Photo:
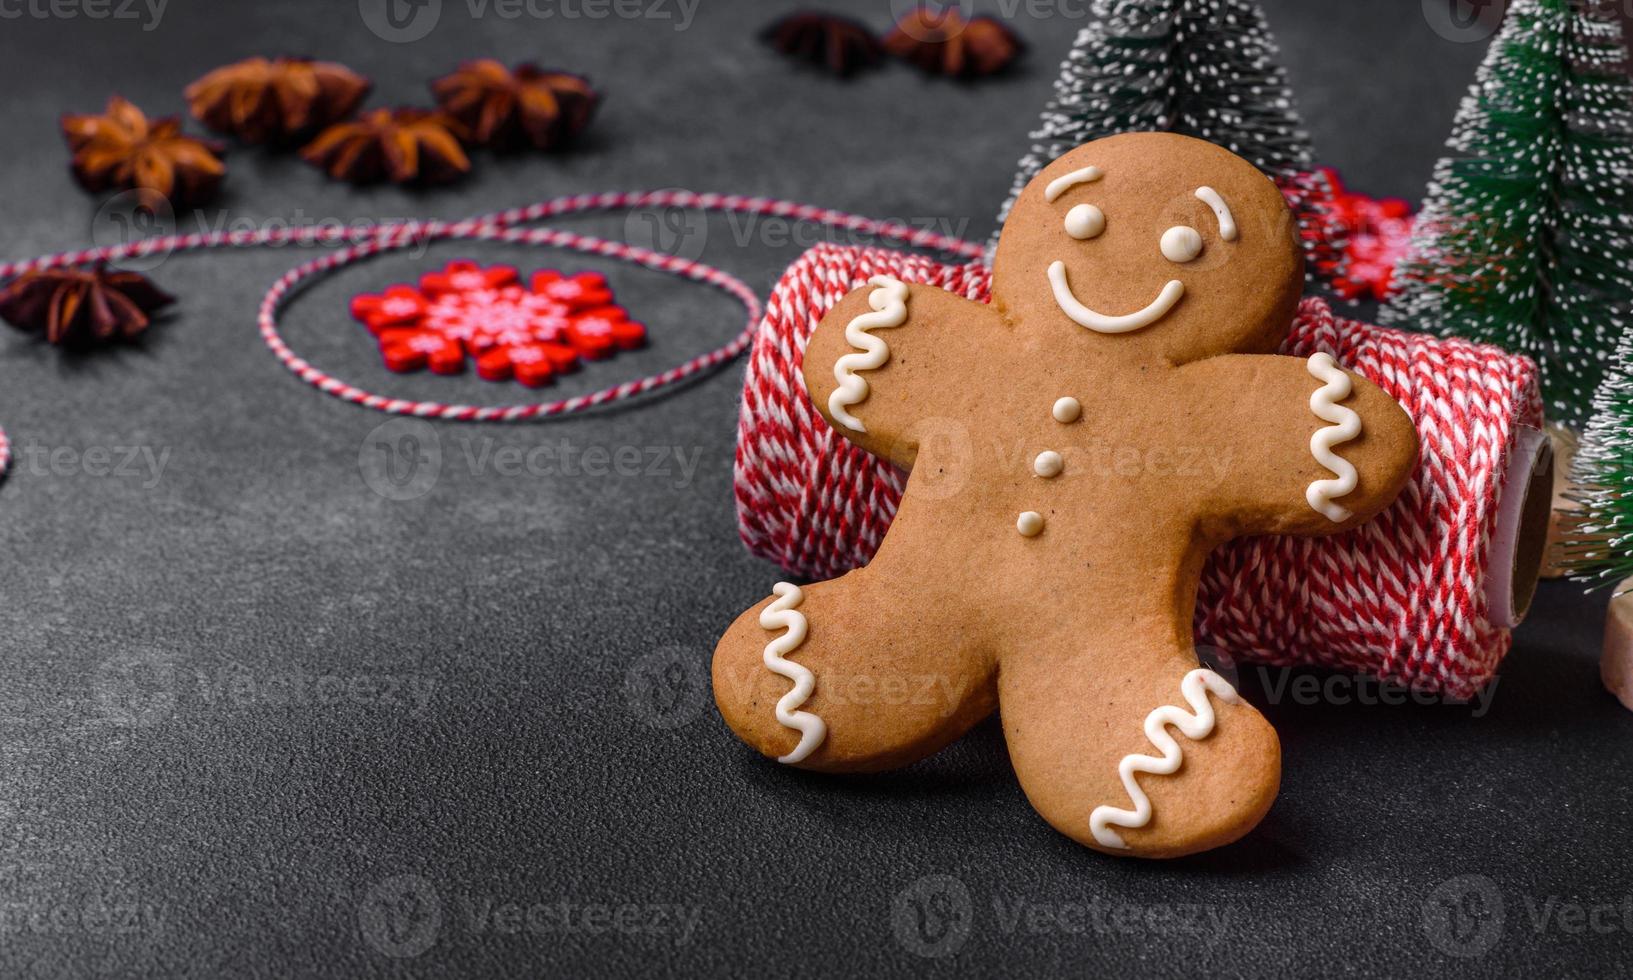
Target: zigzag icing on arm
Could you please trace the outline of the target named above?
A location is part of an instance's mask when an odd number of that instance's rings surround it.
[[[1215,727],[1216,715],[1207,695],[1210,691],[1225,703],[1238,704],[1241,699],[1232,686],[1220,675],[1206,668],[1197,668],[1186,674],[1181,683],[1181,692],[1192,709],[1189,713],[1177,706],[1165,705],[1154,709],[1145,720],[1144,731],[1147,738],[1163,755],[1157,756],[1130,754],[1119,762],[1119,774],[1125,790],[1134,805],[1132,809],[1122,809],[1104,805],[1095,808],[1090,815],[1090,829],[1096,841],[1105,848],[1126,849],[1127,845],[1111,825],[1132,829],[1147,826],[1153,815],[1153,807],[1148,796],[1138,784],[1135,774],[1172,775],[1184,761],[1180,746],[1166,728],[1171,725],[1192,741],[1208,737]]]
[[[808,627],[806,617],[795,609],[804,599],[799,586],[780,581],[773,590],[777,598],[762,611],[759,618],[760,625],[767,630],[787,630],[764,647],[763,663],[773,672],[793,682],[795,686],[776,703],[775,712],[778,723],[801,733],[800,741],[793,751],[777,759],[784,764],[798,763],[810,756],[825,739],[827,725],[813,713],[796,710],[814,693],[815,675],[806,667],[788,660],[786,656],[804,643]]]
[[[907,321],[908,286],[892,276],[878,275],[868,280],[875,288],[869,295],[868,302],[873,312],[859,315],[848,324],[845,330],[846,341],[858,351],[843,355],[835,362],[834,377],[839,386],[830,394],[828,405],[830,414],[835,421],[856,432],[867,432],[864,424],[846,409],[867,397],[869,385],[856,371],[875,370],[886,364],[889,354],[887,343],[867,332],[875,329],[899,327]]]
[[[1362,433],[1361,418],[1355,411],[1338,403],[1350,395],[1353,387],[1350,376],[1337,366],[1330,354],[1319,352],[1310,356],[1307,363],[1308,373],[1325,383],[1310,396],[1310,410],[1320,418],[1332,424],[1316,431],[1310,439],[1311,452],[1316,461],[1333,473],[1336,477],[1312,482],[1307,488],[1306,499],[1311,507],[1335,523],[1340,523],[1352,517],[1352,512],[1332,501],[1354,491],[1358,484],[1358,475],[1354,465],[1333,451],[1334,446],[1354,439]]]

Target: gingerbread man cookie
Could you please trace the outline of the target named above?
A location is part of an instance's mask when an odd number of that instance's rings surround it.
[[[1243,534],[1335,534],[1369,519],[1396,497],[1415,461],[1417,438],[1410,418],[1385,392],[1318,353],[1310,359],[1276,356],[1302,289],[1302,258],[1290,212],[1273,183],[1239,157],[1203,141],[1167,134],[1125,134],[1071,150],[1033,179],[1007,219],[996,256],[990,306],[881,275],[847,296],[822,319],[804,352],[804,380],[814,404],[839,435],[912,471],[896,517],[873,562],[836,580],[801,587],[786,583],[728,628],[712,665],[716,699],[725,721],[751,747],[790,766],[833,772],[877,771],[912,763],[948,744],[997,707],[1017,777],[1032,804],[1051,825],[1087,846],[1113,854],[1170,858],[1230,843],[1255,827],[1280,787],[1280,744],[1270,725],[1221,675],[1199,666],[1190,631],[1200,569],[1211,548]]]

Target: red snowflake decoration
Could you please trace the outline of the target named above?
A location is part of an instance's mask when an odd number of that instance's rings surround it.
[[[468,359],[474,360],[478,376],[491,381],[515,380],[531,388],[549,383],[556,375],[576,368],[581,359],[601,359],[645,343],[645,327],[628,319],[601,274],[588,272],[568,277],[552,269],[535,272],[524,286],[515,267],[481,266],[469,261],[453,261],[442,270],[421,276],[418,286],[394,285],[382,293],[355,296],[350,312],[376,336],[386,368],[400,373],[428,369],[439,374],[461,374]]]
[[[1335,171],[1323,167],[1322,171],[1334,192],[1330,205],[1335,219],[1347,230],[1347,267],[1345,276],[1334,279],[1332,286],[1341,296],[1353,302],[1370,298],[1383,301],[1393,293],[1392,277],[1396,262],[1409,248],[1415,220],[1408,202],[1397,198],[1375,199],[1346,189]]]

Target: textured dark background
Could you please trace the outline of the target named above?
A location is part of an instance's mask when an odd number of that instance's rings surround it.
[[[702,672],[716,634],[778,577],[737,543],[729,483],[740,364],[645,406],[538,426],[436,426],[429,493],[401,502],[377,494],[361,468],[386,419],[304,388],[260,347],[251,316],[263,289],[301,256],[290,250],[173,257],[152,271],[183,303],[143,346],[75,360],[17,334],[0,336],[0,415],[20,453],[0,495],[0,976],[321,976],[990,973],[1532,973],[1633,966],[1626,851],[1633,720],[1598,686],[1595,661],[1604,599],[1546,585],[1488,707],[1279,703],[1266,709],[1285,739],[1286,778],[1279,804],[1250,839],[1215,854],[1161,866],[1111,860],[1067,842],[1034,816],[1016,787],[994,724],[910,771],[860,780],[801,775],[749,756],[714,715]],[[703,0],[684,31],[674,0],[641,19],[506,16],[451,0],[423,40],[391,44],[372,33],[353,0],[262,3],[172,0],[160,18],[93,20],[10,3],[0,25],[0,241],[11,258],[117,238],[117,225],[68,180],[55,119],[121,92],[156,113],[181,110],[180,88],[208,67],[260,52],[340,58],[377,81],[373,104],[423,102],[425,80],[467,57],[532,58],[589,73],[611,93],[587,143],[569,156],[489,160],[461,187],[426,194],[347,190],[294,160],[238,150],[221,207],[176,218],[182,229],[473,213],[571,191],[672,186],[787,196],[874,215],[951,221],[952,230],[982,238],[1084,5],[1062,1],[1009,19],[1033,46],[1021,72],[972,86],[927,79],[895,66],[846,85],[783,63],[753,33],[790,4]],[[1484,44],[1443,39],[1416,0],[1358,3],[1267,3],[1322,160],[1371,193],[1418,196]],[[286,317],[290,341],[316,363],[367,386],[426,398],[498,400],[517,393],[475,381],[389,376],[345,311],[346,298],[457,256],[585,268],[578,256],[464,246],[377,261],[315,286]],[[569,393],[663,366],[734,333],[739,311],[719,294],[635,269],[608,268],[621,299],[651,326],[654,343],[554,388]],[[483,451],[564,443],[574,451],[634,445],[696,460],[662,475],[506,474]],[[681,224],[679,240],[766,290],[797,252],[780,225]],[[98,452],[148,451],[164,468],[98,476]],[[643,215],[577,221],[576,227],[647,235]],[[880,28],[891,18],[881,0],[854,9]],[[688,929],[646,913],[684,907]],[[1267,686],[1250,671],[1244,691],[1264,705]]]

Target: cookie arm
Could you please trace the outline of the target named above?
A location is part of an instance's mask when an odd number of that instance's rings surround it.
[[[1381,388],[1356,374],[1337,367],[1328,354],[1319,353],[1307,358],[1270,355],[1226,355],[1181,367],[1187,389],[1196,393],[1187,436],[1210,458],[1210,516],[1220,539],[1249,534],[1329,534],[1358,526],[1392,503],[1413,472],[1418,446],[1416,428],[1405,410]]]
[[[848,294],[823,317],[808,341],[801,370],[813,404],[836,431],[865,450],[910,468],[917,454],[917,422],[950,414],[955,400],[965,397],[947,379],[967,376],[971,360],[1002,326],[1001,317],[990,307],[931,286],[906,283],[886,277],[878,277]]]

